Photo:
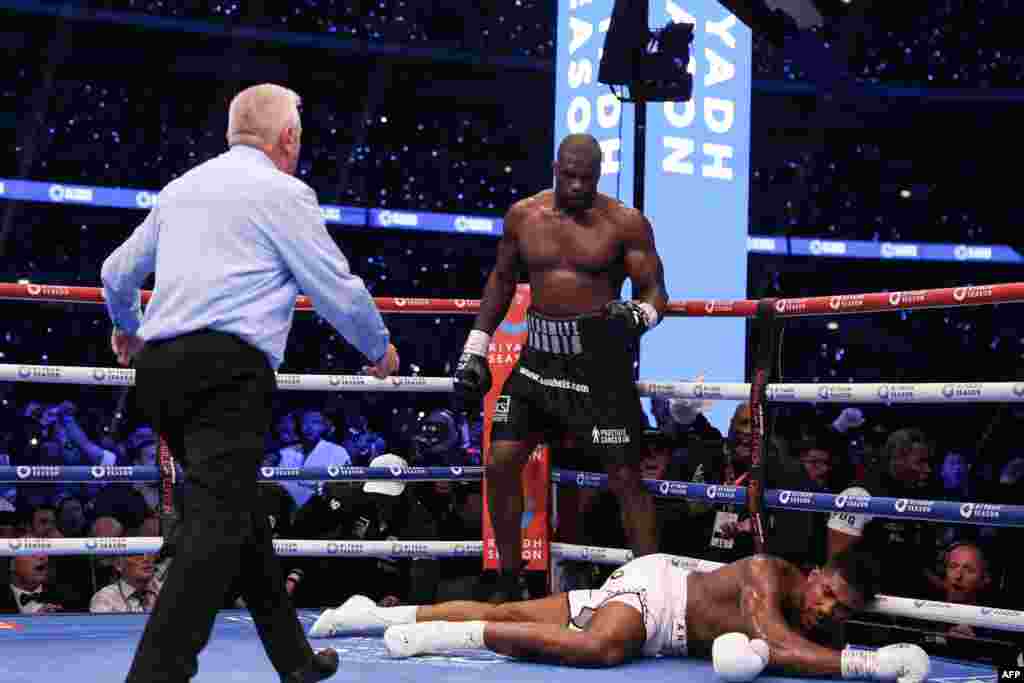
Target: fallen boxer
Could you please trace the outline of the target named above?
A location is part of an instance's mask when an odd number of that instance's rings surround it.
[[[431,606],[379,607],[363,596],[354,596],[338,608],[324,611],[309,633],[313,637],[382,634],[391,656],[404,657],[466,649],[485,649],[508,656],[571,666],[607,667],[617,665],[636,657],[671,656],[710,656],[718,675],[728,682],[751,681],[767,668],[789,675],[833,676],[919,683],[929,675],[929,656],[916,645],[890,645],[876,651],[832,648],[816,643],[874,599],[879,581],[879,565],[871,555],[852,549],[807,575],[785,560],[763,555],[747,558],[706,573],[688,570],[684,559],[660,553],[641,557],[616,570],[599,590],[576,590],[536,600],[500,604],[454,601]]]

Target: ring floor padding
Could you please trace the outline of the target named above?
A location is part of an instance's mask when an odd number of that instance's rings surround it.
[[[329,680],[338,683],[359,683],[387,678],[390,683],[421,683],[435,677],[448,683],[519,683],[558,679],[562,683],[621,683],[626,675],[636,683],[663,683],[667,676],[684,675],[688,681],[716,682],[710,661],[694,659],[643,659],[610,669],[579,669],[521,662],[487,652],[462,652],[447,656],[434,656],[397,660],[388,658],[381,638],[312,639],[314,648],[329,646],[338,649],[342,663],[337,674]],[[85,614],[37,616],[0,615],[0,679],[5,683],[39,683],[48,679],[71,681],[78,683],[114,683],[124,680],[147,616],[142,614],[93,615]],[[199,671],[193,683],[279,683],[280,679],[269,663],[247,611],[227,610],[219,613],[209,645],[199,657]],[[929,681],[936,683],[996,683],[996,671],[991,667],[933,657]],[[808,683],[816,678],[793,678],[765,675],[757,680],[763,683]],[[319,612],[301,609],[299,618],[308,629]]]

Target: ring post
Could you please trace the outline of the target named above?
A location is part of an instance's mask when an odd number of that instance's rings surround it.
[[[757,314],[753,322],[753,328],[756,332],[757,348],[751,384],[750,406],[752,433],[750,478],[747,489],[747,508],[751,518],[755,553],[765,553],[765,534],[762,514],[767,450],[770,437],[770,427],[767,385],[775,380],[779,325],[775,313],[775,299],[763,299],[758,302]]]

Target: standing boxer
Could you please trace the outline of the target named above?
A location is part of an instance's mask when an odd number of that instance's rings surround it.
[[[623,528],[636,556],[657,552],[658,544],[654,499],[643,489],[638,463],[646,452],[642,434],[647,425],[635,383],[635,362],[640,336],[658,324],[668,303],[662,264],[656,250],[652,226],[642,214],[597,191],[602,159],[601,147],[591,135],[570,135],[561,142],[554,165],[555,187],[514,204],[507,214],[495,265],[487,281],[480,308],[453,378],[456,398],[467,412],[478,412],[492,383],[487,358],[490,338],[511,304],[521,270],[527,271],[531,290],[527,343],[516,366],[502,388],[492,420],[491,450],[487,466],[487,500],[500,557],[501,581],[497,595],[505,599],[516,590],[521,563],[522,471],[531,453],[540,442],[550,442],[568,431],[576,436],[586,452],[593,453],[608,473],[610,489],[619,497]],[[625,279],[631,280],[633,300],[619,300]]]

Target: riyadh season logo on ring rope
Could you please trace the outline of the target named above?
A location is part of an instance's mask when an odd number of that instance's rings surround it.
[[[953,289],[953,299],[961,303],[968,300],[989,299],[993,296],[993,286],[967,286],[965,287],[958,287]]]
[[[807,311],[808,305],[806,299],[781,299],[776,301],[775,308],[778,313],[799,313]]]

